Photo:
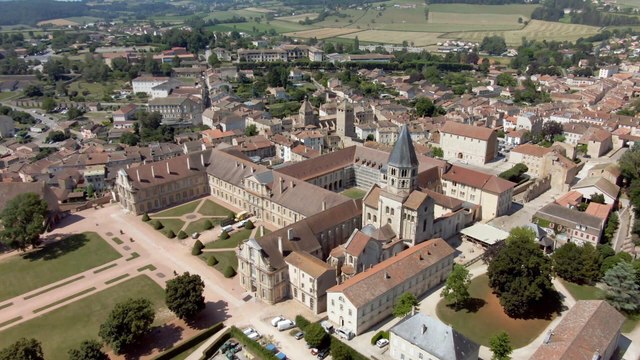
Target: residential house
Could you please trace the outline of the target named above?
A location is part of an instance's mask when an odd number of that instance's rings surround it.
[[[589,243],[595,246],[599,244],[601,239],[605,223],[605,219],[582,212],[578,210],[562,206],[551,202],[536,212],[533,217],[539,225],[554,230],[557,239],[567,241],[574,242],[579,245]]]
[[[588,177],[582,180],[572,187],[572,190],[581,193],[585,199],[590,199],[592,195],[599,194],[603,194],[605,199],[605,204],[615,204],[618,198],[620,191],[620,187],[612,183],[604,177],[598,176],[593,177]]]
[[[150,112],[159,112],[162,116],[162,120],[163,124],[172,125],[182,123],[187,123],[197,125],[202,123],[202,104],[201,100],[192,97],[172,96],[170,97],[153,99],[149,101],[148,107]]]
[[[326,291],[331,287],[336,285],[336,280],[335,271],[330,265],[306,252],[294,250],[284,259],[288,266],[290,289],[291,297],[304,305],[317,314],[321,313],[326,311]]]
[[[592,158],[598,158],[604,155],[610,151],[613,147],[612,137],[611,133],[601,128],[595,127],[589,127],[578,142],[580,144],[586,145],[587,149],[587,154]]]
[[[492,129],[449,121],[447,121],[440,131],[440,146],[444,153],[444,158],[451,161],[455,160],[477,165],[482,165],[493,160],[497,155],[498,151],[497,140],[497,133]]]
[[[133,104],[129,104],[127,105],[119,108],[118,110],[114,111],[112,115],[114,123],[117,122],[123,122],[128,121],[133,119],[137,110],[137,105]]]

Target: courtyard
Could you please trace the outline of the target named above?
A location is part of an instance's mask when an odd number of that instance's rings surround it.
[[[148,215],[151,220],[147,222],[152,226],[157,220],[162,226],[158,230],[166,236],[170,231],[177,235],[180,231],[184,231],[189,236],[195,233],[203,233],[216,227],[224,220],[235,215],[233,211],[209,199],[200,199],[188,203]]]

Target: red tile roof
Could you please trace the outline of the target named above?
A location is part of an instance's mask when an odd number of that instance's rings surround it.
[[[496,194],[502,193],[516,186],[516,184],[498,177],[497,176],[484,173],[467,168],[455,165],[452,165],[448,172],[443,175],[441,179],[463,184],[489,192]]]
[[[494,134],[494,130],[488,128],[477,126],[464,124],[451,121],[445,123],[440,132],[443,133],[453,134],[486,141]]]

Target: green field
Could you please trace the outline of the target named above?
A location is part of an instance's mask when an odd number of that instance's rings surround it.
[[[341,194],[353,199],[362,199],[366,195],[366,191],[354,187],[343,191]]]
[[[225,217],[230,215],[234,215],[232,211],[210,200],[205,200],[203,204],[198,211],[201,215],[208,216],[218,216]]]
[[[153,214],[152,218],[159,217],[179,217],[194,212],[199,204],[201,200],[196,200],[185,204],[168,209],[158,213]]]
[[[47,360],[68,360],[68,349],[78,346],[85,339],[98,339],[98,332],[100,324],[104,321],[116,303],[134,297],[144,297],[151,300],[156,310],[164,308],[164,290],[144,274],[102,291],[23,323],[19,324],[4,331],[0,332],[0,349],[5,347],[22,337],[35,338],[42,343],[44,355]],[[156,316],[155,325],[161,325],[167,318]]]
[[[243,229],[231,234],[230,238],[223,240],[217,240],[210,242],[205,245],[206,248],[214,249],[225,248],[234,248],[238,246],[238,244],[246,239],[248,239],[252,231],[253,230]]]
[[[572,297],[576,300],[597,300],[604,299],[605,294],[604,291],[594,286],[584,285],[580,285],[567,281],[560,279],[560,281],[570,293]]]
[[[238,262],[237,257],[235,251],[225,251],[221,252],[206,252],[199,256],[203,261],[207,262],[209,256],[215,256],[218,261],[218,264],[214,265],[214,268],[222,273],[227,266],[231,266],[235,270],[237,271]]]
[[[221,221],[218,219],[208,219],[205,218],[190,222],[186,228],[185,231],[188,235],[190,235],[196,232],[202,233],[202,232],[206,231],[205,227],[204,225],[207,220],[211,221],[211,222],[214,226],[215,227]]]
[[[158,221],[160,221],[163,225],[163,229],[162,227],[161,231],[166,234],[169,230],[171,230],[176,234],[180,231],[183,226],[184,226],[185,222],[179,219],[162,219]]]
[[[48,244],[39,250],[22,255],[14,256],[0,262],[0,274],[3,274],[3,281],[0,287],[0,301],[8,299],[69,277],[119,258],[121,255],[96,233],[89,232],[70,236],[63,240]]]
[[[90,83],[85,81],[81,79],[82,80],[75,81],[68,86],[68,92],[77,91],[79,96],[84,96],[86,100],[92,101],[101,101],[104,96],[110,96],[114,90],[122,89],[125,86],[126,82],[121,80],[118,80],[105,83]],[[81,56],[81,58],[84,59],[84,55]]]

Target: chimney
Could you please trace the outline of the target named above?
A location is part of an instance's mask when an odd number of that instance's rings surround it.
[[[294,237],[293,228],[289,228],[287,231],[287,237],[289,241],[290,239],[290,241],[294,239]]]
[[[187,169],[190,170],[191,168],[190,163],[190,159],[188,155],[187,160]]]
[[[294,187],[294,183],[293,180],[290,180],[290,188],[293,188]]]
[[[385,271],[384,274],[384,278],[386,279],[390,279],[390,277],[387,271]]]
[[[281,255],[284,255],[283,250],[283,244],[282,237],[278,237],[278,249]]]
[[[423,334],[425,334],[427,330],[427,326],[424,324],[423,323],[421,330],[421,334],[425,335]]]
[[[155,178],[154,166],[152,164],[151,168],[152,178]]]
[[[322,211],[325,211],[326,209],[326,201],[323,200],[322,203]]]
[[[202,152],[200,155],[201,160],[201,164],[204,168],[205,164],[204,155]]]
[[[261,226],[260,229],[260,237],[263,237],[265,235],[264,230],[265,230],[264,226]]]
[[[139,170],[137,169],[136,168],[137,181],[140,182],[141,182],[140,176],[139,174]]]
[[[168,160],[166,163],[167,173],[170,174],[171,174],[170,166]]]

